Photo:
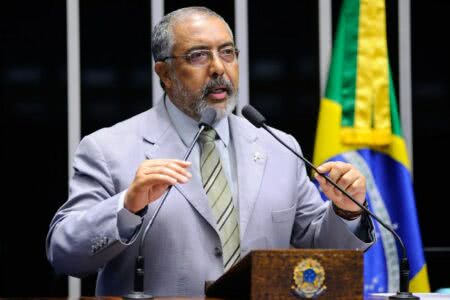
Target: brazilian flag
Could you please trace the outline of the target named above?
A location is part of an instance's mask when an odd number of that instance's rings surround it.
[[[412,184],[411,168],[404,139],[402,135],[395,94],[388,58],[386,35],[385,5],[384,0],[344,0],[342,6],[335,39],[325,95],[321,102],[314,153],[314,161],[316,165],[333,160],[345,161],[354,165],[366,177],[369,208],[385,222],[391,225],[402,238],[406,246],[411,268],[410,281],[410,291],[415,292],[429,292],[429,287],[427,271],[423,251]],[[375,223],[378,241],[364,256],[365,293],[382,292],[397,292],[399,287],[399,263],[401,252],[393,235]]]

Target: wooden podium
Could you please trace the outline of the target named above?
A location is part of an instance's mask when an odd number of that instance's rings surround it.
[[[341,300],[363,299],[363,252],[358,250],[310,249],[289,249],[285,250],[256,250],[251,252],[213,283],[207,283],[205,287],[207,297],[216,297],[230,299],[306,299],[311,298]]]

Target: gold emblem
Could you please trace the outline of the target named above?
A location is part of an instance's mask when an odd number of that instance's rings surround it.
[[[293,280],[295,284],[292,287],[294,294],[300,297],[307,298],[315,298],[321,294],[326,290],[326,286],[324,285],[325,277],[325,271],[320,262],[315,259],[311,258],[307,258],[302,260],[298,263],[294,269],[293,276]]]

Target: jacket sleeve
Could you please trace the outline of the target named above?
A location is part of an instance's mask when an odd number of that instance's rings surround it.
[[[362,218],[360,226],[356,234],[349,230],[349,226],[340,217],[335,214],[330,201],[323,201],[321,197],[318,189],[311,181],[306,172],[305,164],[299,158],[297,166],[297,203],[296,214],[291,239],[291,244],[296,247],[301,248],[323,248],[346,249],[354,249],[367,250],[375,241],[372,221],[367,217]],[[301,153],[300,147],[294,138],[291,135],[292,145],[297,152]],[[368,238],[361,239],[357,236],[367,236]],[[368,233],[361,235],[361,231]]]
[[[87,136],[81,141],[74,158],[74,173],[69,184],[69,197],[67,202],[58,210],[51,223],[46,242],[47,257],[57,272],[79,277],[96,271],[113,258],[120,254],[124,249],[135,241],[142,226],[142,217],[133,214],[124,208],[120,201],[126,191],[115,191],[113,180],[105,160],[100,149],[92,136]]]

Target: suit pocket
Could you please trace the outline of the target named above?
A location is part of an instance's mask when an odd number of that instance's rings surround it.
[[[291,207],[286,209],[276,211],[272,211],[272,234],[270,242],[273,248],[288,248],[290,244],[290,239],[292,232],[293,225],[296,211],[296,207],[295,205]]]
[[[296,205],[286,209],[276,211],[272,211],[272,221],[275,223],[279,223],[288,221],[294,219],[296,209]]]

